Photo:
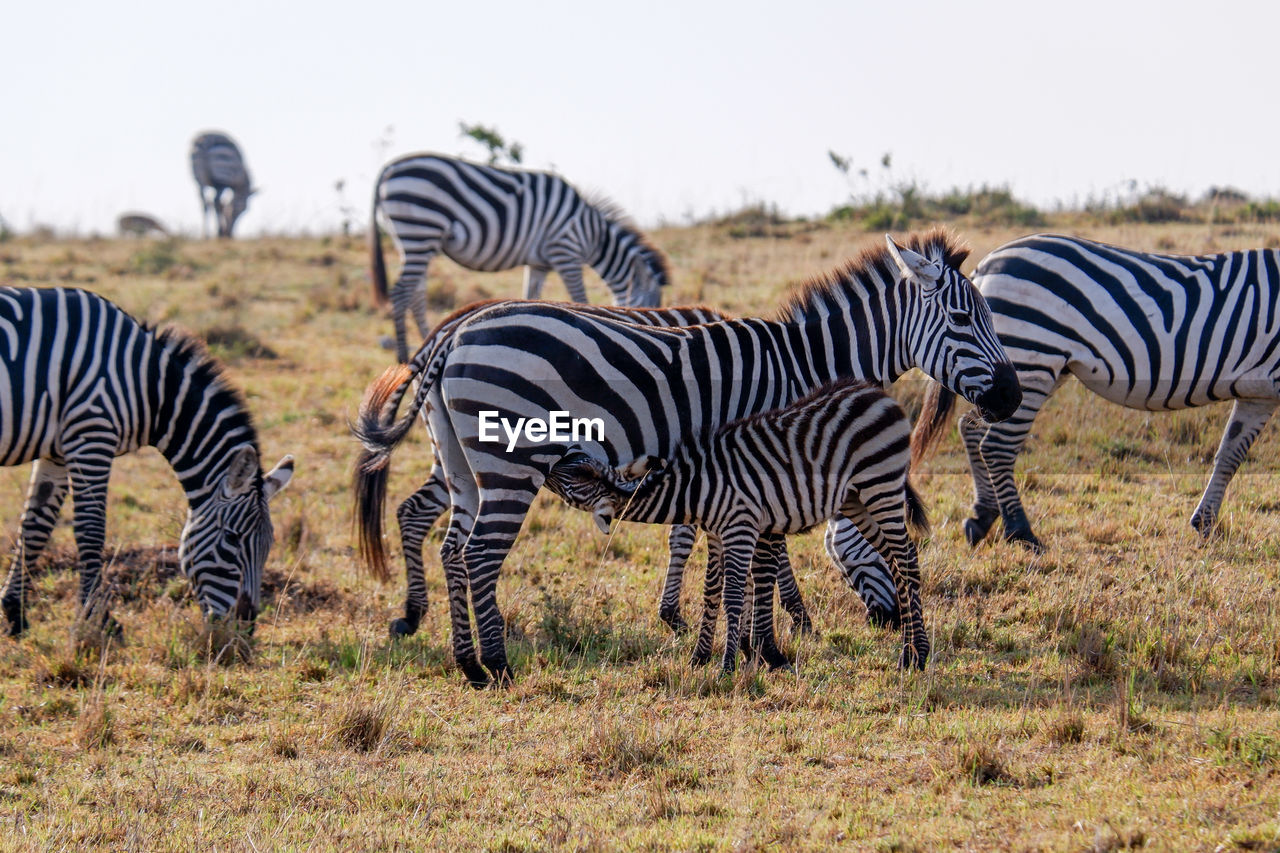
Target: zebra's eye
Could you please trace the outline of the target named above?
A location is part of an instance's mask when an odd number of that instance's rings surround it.
[[[968,327],[972,325],[972,318],[968,313],[960,311],[953,311],[951,314],[951,320],[954,325],[958,327]]]

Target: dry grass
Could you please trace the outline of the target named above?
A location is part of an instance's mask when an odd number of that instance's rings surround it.
[[[655,617],[665,544],[661,529],[623,525],[606,550],[588,517],[539,500],[499,585],[519,679],[509,691],[470,691],[449,665],[448,621],[433,539],[427,544],[430,608],[417,635],[391,645],[386,624],[400,612],[401,586],[380,587],[355,571],[346,488],[355,448],[344,427],[366,384],[387,365],[388,318],[368,308],[362,241],[277,240],[139,245],[122,241],[36,242],[7,241],[0,264],[6,282],[91,286],[148,320],[228,331],[229,371],[252,403],[266,459],[297,455],[296,481],[272,504],[277,534],[251,657],[203,629],[172,560],[185,509],[180,488],[152,450],[118,460],[110,491],[108,550],[116,577],[119,642],[72,644],[75,585],[69,512],[55,533],[49,566],[36,577],[29,636],[0,642],[0,795],[6,847],[285,849],[767,849],[1277,849],[1280,806],[1280,438],[1269,428],[1232,486],[1219,533],[1203,543],[1187,526],[1227,411],[1221,407],[1165,417],[1118,410],[1069,385],[1048,405],[1018,470],[1034,525],[1051,550],[1039,557],[997,541],[969,551],[959,529],[972,495],[954,436],[920,482],[937,523],[922,556],[925,612],[937,656],[924,674],[899,674],[893,637],[865,626],[860,605],[826,563],[818,534],[793,539],[793,560],[821,634],[783,641],[799,661],[796,674],[743,672],[730,682],[687,667],[691,640],[673,638]],[[719,227],[659,231],[676,273],[671,301],[702,301],[739,313],[768,310],[786,282],[827,270],[879,235],[824,227],[796,230],[785,239],[734,237]],[[1280,228],[1129,225],[1086,232],[1124,245],[1198,252],[1280,243]],[[436,305],[477,293],[517,295],[521,273],[474,274],[438,260],[432,267]],[[417,432],[393,461],[391,496],[406,497],[426,474],[427,445]],[[29,472],[0,468],[11,537]],[[976,259],[1018,232],[987,229],[968,232]]]

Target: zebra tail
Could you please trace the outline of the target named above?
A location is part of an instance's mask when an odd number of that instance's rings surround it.
[[[927,515],[926,507],[922,499],[909,480],[907,480],[904,487],[907,522],[910,531],[918,538],[926,536],[930,533],[930,525]]]
[[[925,396],[924,403],[912,434],[910,446],[911,454],[910,468],[913,472],[934,453],[956,404],[957,395],[938,382],[931,382]]]
[[[388,560],[383,539],[383,518],[385,507],[390,456],[397,445],[403,440],[416,419],[418,407],[413,407],[397,421],[395,415],[414,375],[408,365],[398,364],[389,368],[367,389],[359,409],[357,422],[350,429],[363,446],[357,458],[353,478],[353,491],[358,549],[362,562],[374,577],[383,582],[389,580]]]
[[[371,280],[375,305],[379,307],[387,305],[388,299],[388,286],[385,262],[377,216],[379,205],[378,193],[382,180],[381,172],[374,186],[374,195],[371,210],[369,230],[369,245],[371,262]]]

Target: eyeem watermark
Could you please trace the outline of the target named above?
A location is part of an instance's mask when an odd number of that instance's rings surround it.
[[[499,426],[505,432],[508,452],[513,451],[522,436],[529,443],[597,441],[604,442],[604,422],[602,418],[571,418],[569,412],[561,410],[549,411],[547,418],[517,418],[513,424],[509,419],[500,417],[497,410],[483,410],[478,413],[478,441],[486,443],[501,443],[504,439],[499,433]]]

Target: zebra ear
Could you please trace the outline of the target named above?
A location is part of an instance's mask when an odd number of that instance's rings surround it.
[[[896,244],[890,235],[886,233],[885,237],[888,249],[904,280],[913,281],[927,291],[932,290],[936,285],[942,274],[942,267],[940,263],[928,259],[920,254]]]
[[[593,519],[598,527],[605,536],[609,534],[611,525],[613,518],[610,510],[598,509],[593,514]]]
[[[236,497],[244,494],[253,486],[254,476],[259,470],[258,452],[250,445],[245,444],[238,447],[231,452],[223,485],[223,493],[229,497]]]
[[[271,471],[264,475],[263,490],[264,499],[269,500],[286,486],[290,482],[294,469],[294,456],[286,455]]]
[[[664,470],[667,464],[666,460],[654,455],[648,455],[637,458],[628,464],[617,469],[618,475],[625,480],[636,480],[646,476],[651,473]]]

